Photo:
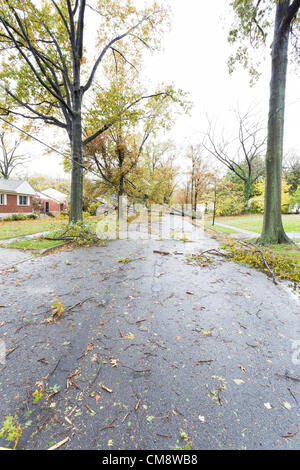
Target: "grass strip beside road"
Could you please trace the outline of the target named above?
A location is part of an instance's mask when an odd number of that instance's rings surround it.
[[[261,233],[262,229],[263,221],[263,215],[255,215],[251,216],[247,215],[248,216],[224,217],[218,217],[215,221],[220,223],[245,230]],[[283,225],[286,232],[300,232],[300,215],[282,215]]]
[[[44,238],[36,237],[38,238],[33,238],[25,240],[15,241],[8,244],[0,244],[0,247],[4,248],[17,249],[23,250],[25,251],[29,250],[34,251],[38,251],[59,245],[61,242],[54,241],[48,240],[42,239]]]
[[[60,219],[50,218],[39,218],[34,220],[16,221],[0,221],[0,240],[3,240],[25,236],[56,229],[61,227],[65,223],[65,219]]]

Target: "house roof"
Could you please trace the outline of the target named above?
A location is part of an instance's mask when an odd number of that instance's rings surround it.
[[[18,194],[34,196],[36,192],[27,181],[21,180],[0,179],[0,192],[3,193],[7,193]]]
[[[46,196],[51,199],[53,199],[61,203],[62,203],[68,199],[68,196],[61,192],[53,188],[49,188],[47,189],[42,191],[42,193],[44,197]]]
[[[37,191],[36,194],[37,197],[39,197],[39,199],[47,200],[52,199],[54,198],[51,198],[42,192]],[[56,199],[55,202],[58,202]]]

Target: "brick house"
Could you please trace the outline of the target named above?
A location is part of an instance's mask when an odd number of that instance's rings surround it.
[[[36,192],[27,181],[21,180],[14,180],[0,179],[0,218],[5,217],[12,214],[21,213],[28,214],[33,213],[33,198],[36,194]]]
[[[38,200],[38,211],[42,214],[47,214],[51,213],[53,215],[58,215],[63,211],[68,209],[67,195],[64,194],[52,188],[50,188],[38,193],[37,191],[36,196]]]

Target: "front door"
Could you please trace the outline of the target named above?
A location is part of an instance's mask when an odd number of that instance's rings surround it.
[[[48,213],[49,213],[49,202],[45,202],[45,212]]]

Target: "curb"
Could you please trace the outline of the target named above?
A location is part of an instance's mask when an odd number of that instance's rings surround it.
[[[68,245],[69,245],[73,242],[64,242],[59,244],[48,248],[42,249],[44,250],[39,251],[39,255],[43,256],[44,255],[51,252],[52,251],[57,249],[58,248]]]

